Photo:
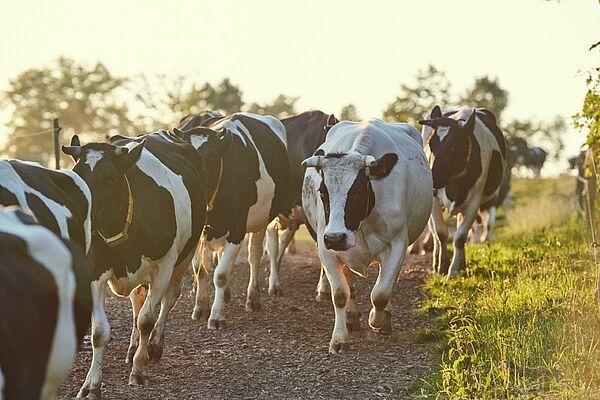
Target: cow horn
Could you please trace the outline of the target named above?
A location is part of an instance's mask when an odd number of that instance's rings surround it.
[[[116,146],[115,153],[116,155],[120,156],[124,156],[124,155],[128,154],[129,150],[127,147],[121,146]]]
[[[302,164],[303,167],[311,167],[320,168],[323,156],[311,156],[303,161]]]
[[[373,167],[377,165],[377,162],[376,158],[370,155],[366,155],[365,157],[364,155],[364,161],[365,167]]]

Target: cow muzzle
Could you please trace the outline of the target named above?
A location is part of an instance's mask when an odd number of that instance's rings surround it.
[[[347,250],[351,247],[348,242],[348,235],[343,232],[336,232],[334,233],[326,233],[323,238],[325,247],[330,250],[343,251]]]

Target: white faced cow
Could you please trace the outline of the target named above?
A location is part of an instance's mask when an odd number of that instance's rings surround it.
[[[353,295],[353,272],[365,277],[371,263],[380,263],[379,276],[371,293],[372,309],[369,316],[369,323],[374,332],[391,333],[391,314],[387,307],[400,272],[408,245],[420,235],[427,223],[431,205],[432,178],[418,131],[408,124],[395,124],[375,119],[364,123],[340,122],[332,127],[326,139],[313,156],[303,161],[306,168],[302,198],[307,221],[316,232],[319,254],[330,284],[335,313],[335,324],[329,350],[332,354],[348,348],[348,325],[354,325],[359,317]]]
[[[89,326],[91,309],[90,278],[83,252],[78,246],[63,240],[46,228],[37,224],[31,216],[14,207],[0,208],[0,399],[54,399],[58,388],[67,376],[79,345]]]
[[[286,147],[287,143],[285,128],[280,121],[272,117],[246,113],[236,113],[211,123],[206,127],[197,127],[184,131],[175,128],[174,133],[192,144],[202,156],[208,190],[208,210],[203,242],[204,248],[214,252],[223,252],[214,273],[215,297],[208,322],[208,329],[217,329],[223,326],[225,320],[223,304],[227,299],[230,271],[239,252],[246,233],[250,233],[249,250],[250,278],[248,286],[246,308],[251,311],[260,310],[258,269],[263,250],[263,242],[267,225],[277,216],[289,212],[289,171]],[[196,302],[193,315],[197,318],[208,311],[207,272],[203,267],[194,267],[197,271]],[[271,269],[276,268],[277,242],[275,237],[275,243],[269,244]]]
[[[423,138],[429,156],[433,174],[434,202],[431,215],[430,228],[434,234],[433,269],[440,273],[448,273],[449,277],[456,276],[466,264],[464,246],[473,223],[481,207],[496,198],[502,179],[506,162],[506,143],[502,133],[496,124],[496,120],[492,113],[484,109],[473,110],[465,107],[443,113],[437,105],[428,119],[419,122],[424,125]],[[450,265],[446,247],[448,229],[442,213],[444,208],[448,209],[449,215],[457,215],[457,229],[453,235],[454,255]]]
[[[136,138],[113,137],[110,143],[92,143],[81,146],[75,136],[70,146],[62,148],[77,161],[74,171],[85,180],[92,193],[92,242],[88,258],[93,277],[91,286],[94,302],[92,324],[93,362],[78,397],[100,397],[103,353],[110,337],[110,327],[105,311],[105,295],[107,283],[118,296],[130,296],[134,312],[134,324],[128,355],[134,354],[132,370],[129,380],[129,385],[145,385],[149,383],[148,362],[160,359],[163,349],[164,329],[168,315],[180,294],[182,277],[189,266],[198,244],[206,213],[206,204],[202,171],[202,160],[192,146],[164,132],[159,132]],[[138,289],[141,284],[149,287],[147,297]]]

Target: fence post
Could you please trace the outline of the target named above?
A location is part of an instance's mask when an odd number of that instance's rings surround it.
[[[55,165],[55,169],[60,169],[60,149],[59,136],[61,129],[59,125],[59,119],[54,117],[53,122],[53,129],[54,149]]]

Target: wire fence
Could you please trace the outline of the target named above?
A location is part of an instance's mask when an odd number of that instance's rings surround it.
[[[59,134],[62,129],[60,126],[58,118],[53,118],[52,123],[53,127],[37,131],[31,132],[15,135],[10,135],[9,140],[21,139],[49,134],[52,134],[54,153],[55,165],[55,169],[60,169],[60,151]]]

